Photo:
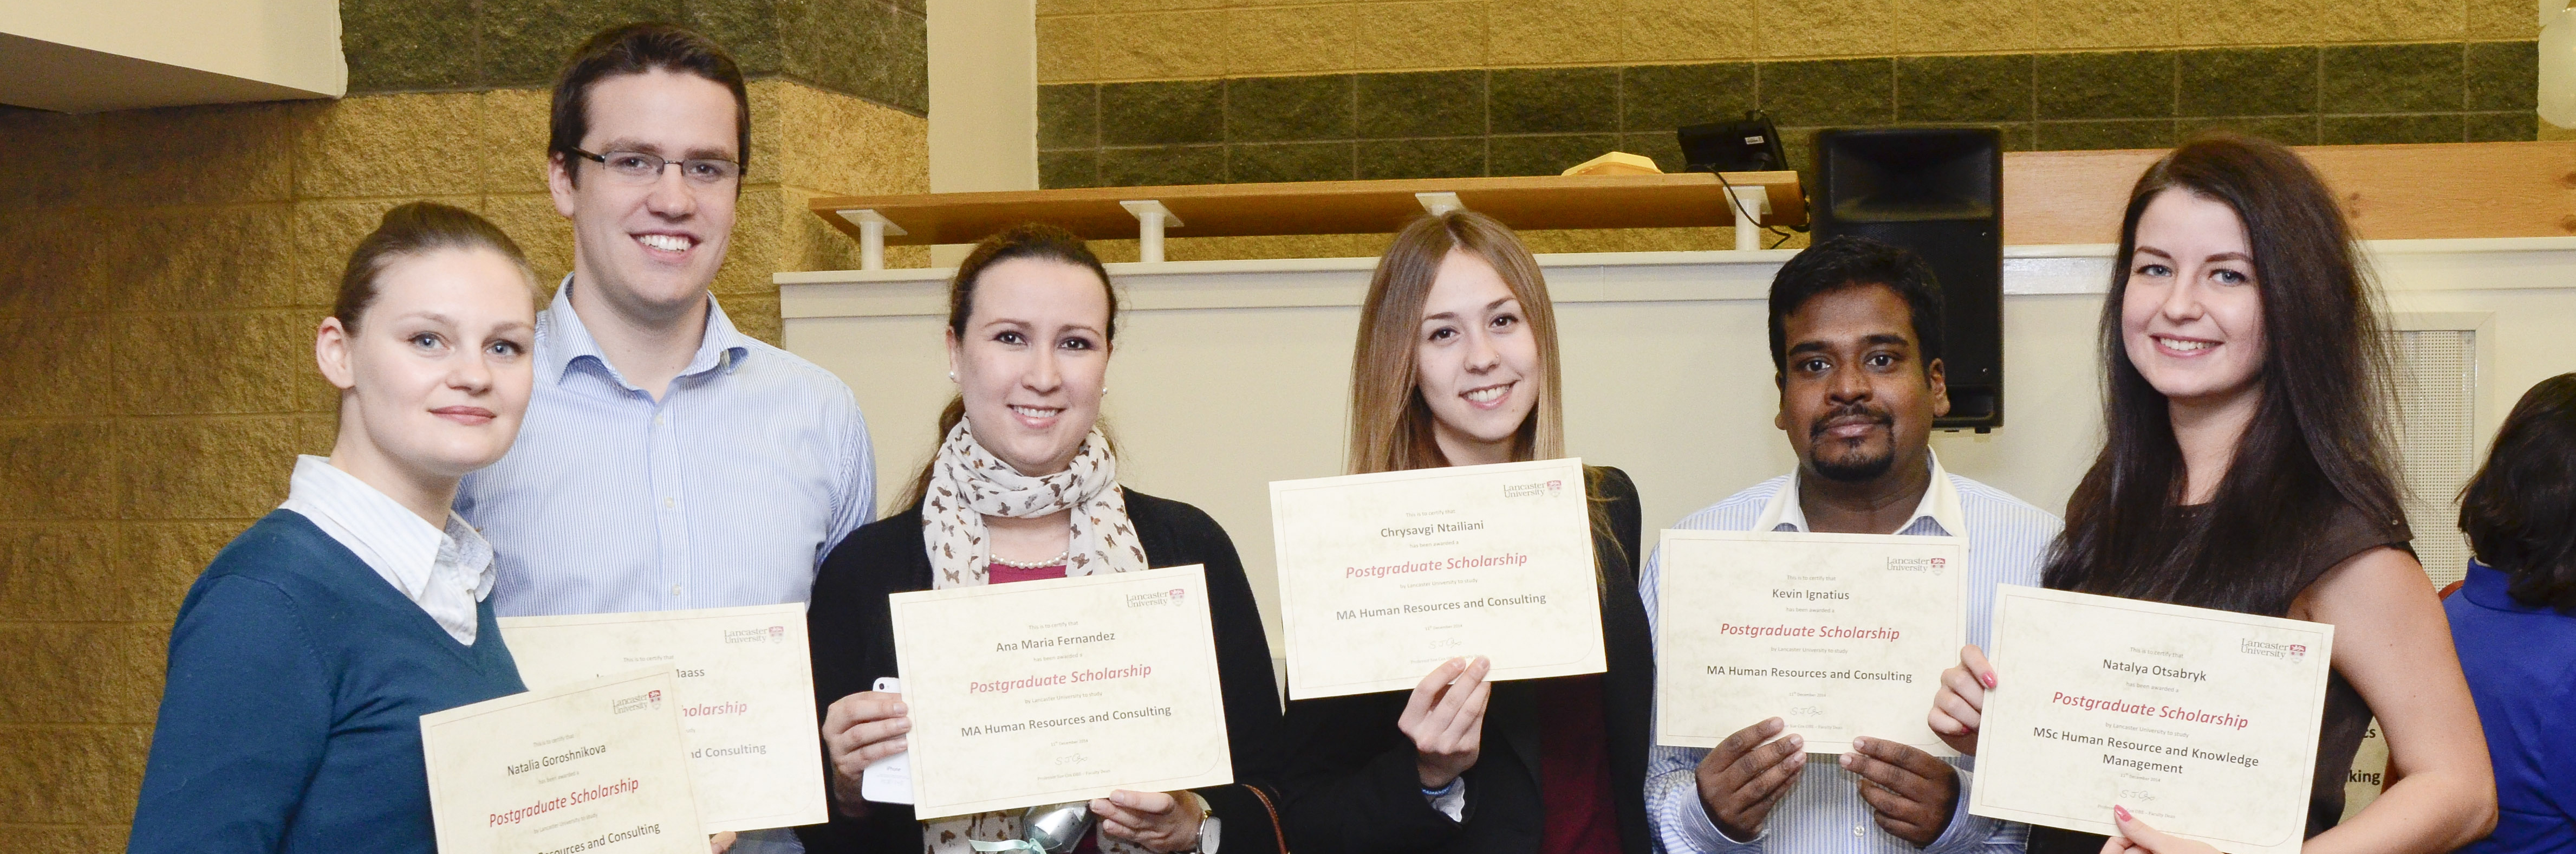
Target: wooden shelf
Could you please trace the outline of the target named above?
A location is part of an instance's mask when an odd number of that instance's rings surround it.
[[[2564,236],[2576,233],[2576,142],[2547,141],[2295,147],[2337,194],[2360,239],[2403,239]],[[2004,154],[2005,243],[2015,245],[2110,243],[2118,241],[2120,221],[2136,178],[2165,153],[2165,149],[2067,152],[2018,152]]]
[[[862,229],[839,212],[873,210],[906,233],[885,235],[886,245],[968,244],[1013,225],[1034,220],[1066,228],[1087,239],[1134,239],[1140,223],[1120,201],[1157,200],[1184,223],[1169,230],[1170,237],[1390,233],[1425,211],[1416,193],[1455,193],[1466,208],[1489,215],[1518,230],[1732,226],[1735,216],[1719,176],[1708,172],[1658,175],[1560,176],[1131,187],[817,198],[809,204],[813,212],[855,239]],[[1774,213],[1762,218],[1765,225],[1796,226],[1806,223],[1806,204],[1795,171],[1727,173],[1724,181],[1738,188],[1762,187]]]

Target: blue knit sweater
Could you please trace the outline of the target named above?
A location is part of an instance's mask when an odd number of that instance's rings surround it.
[[[171,640],[166,684],[128,852],[434,852],[435,844],[418,719],[423,715],[525,690],[487,601],[479,609],[476,643],[462,646],[423,611],[361,560],[300,514],[279,509],[233,540],[198,578],[181,606]]]

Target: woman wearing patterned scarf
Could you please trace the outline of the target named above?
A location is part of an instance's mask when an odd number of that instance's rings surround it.
[[[973,843],[1021,837],[1018,810],[920,822],[908,806],[867,802],[859,796],[862,769],[905,748],[910,723],[899,694],[869,690],[877,678],[897,675],[888,594],[1199,564],[1205,566],[1235,784],[1184,792],[1125,792],[1090,802],[1098,826],[1078,850],[1126,854],[1201,851],[1251,854],[1281,850],[1266,784],[1279,766],[1279,706],[1268,645],[1236,549],[1218,523],[1196,508],[1119,486],[1114,449],[1097,425],[1116,320],[1116,296],[1102,267],[1077,236],[1033,224],[1006,231],[980,243],[951,282],[947,345],[958,396],[941,415],[942,442],[897,514],[861,528],[832,550],[817,574],[809,616],[814,676],[834,799],[832,823],[799,830],[809,850],[967,854]]]

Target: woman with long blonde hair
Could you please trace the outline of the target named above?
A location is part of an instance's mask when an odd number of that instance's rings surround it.
[[[1291,702],[1287,708],[1289,804],[1284,819],[1291,847],[1303,854],[1427,852],[1494,854],[1643,854],[1649,847],[1642,794],[1653,673],[1647,625],[1635,584],[1641,512],[1633,483],[1617,469],[1586,467],[1608,671],[1602,674],[1489,684],[1487,660],[1454,659],[1436,668],[1411,690]],[[1364,306],[1353,367],[1349,470],[1363,473],[1566,457],[1555,319],[1538,263],[1508,228],[1479,213],[1456,211],[1417,220],[1399,234],[1376,268]]]

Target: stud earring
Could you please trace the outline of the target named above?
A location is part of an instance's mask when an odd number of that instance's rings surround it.
[[[947,378],[953,383],[957,382],[957,378],[956,373],[952,370],[947,373]]]

